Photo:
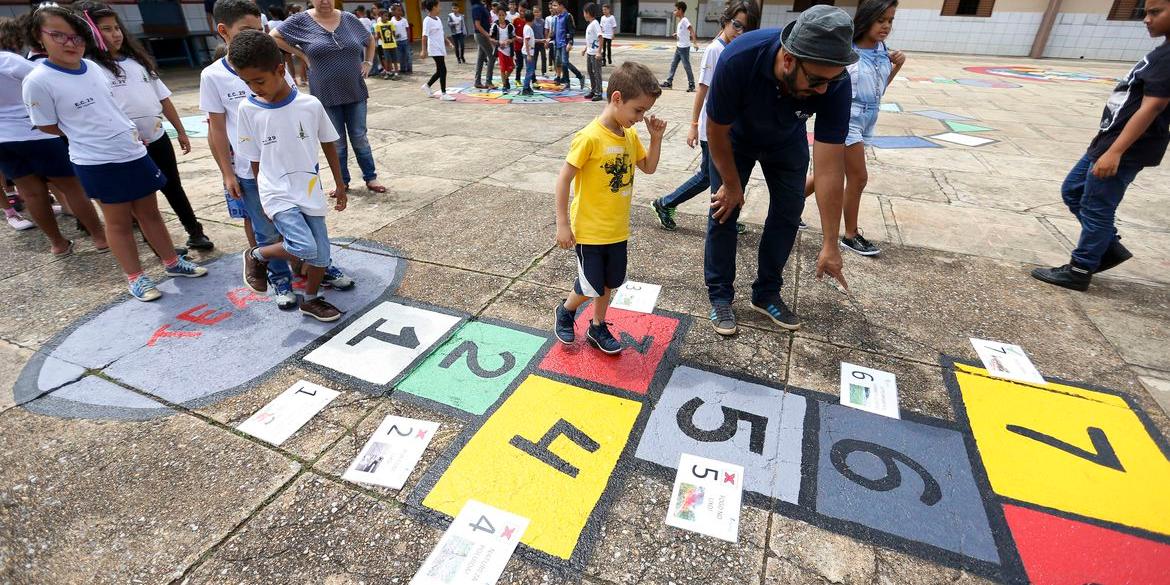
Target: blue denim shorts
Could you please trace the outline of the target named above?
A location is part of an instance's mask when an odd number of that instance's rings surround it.
[[[327,268],[330,264],[330,245],[324,216],[305,215],[297,207],[276,213],[272,219],[277,231],[284,237],[283,246],[290,254],[314,267]]]
[[[863,142],[870,142],[873,138],[881,103],[868,104],[853,102],[851,108],[849,128],[845,145],[850,146]]]

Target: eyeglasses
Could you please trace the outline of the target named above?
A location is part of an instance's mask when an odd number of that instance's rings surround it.
[[[848,71],[843,71],[837,75],[831,78],[826,78],[810,74],[803,64],[803,61],[797,61],[798,66],[804,75],[808,83],[808,87],[812,89],[827,85],[836,82],[844,80],[848,75]]]
[[[737,20],[733,19],[729,22],[735,30],[740,31],[744,30],[745,26],[742,22]]]
[[[75,34],[69,34],[57,31],[52,31],[42,30],[41,32],[48,35],[54,42],[60,45],[65,46],[71,45],[77,47],[84,47],[86,44],[86,40],[84,36]]]

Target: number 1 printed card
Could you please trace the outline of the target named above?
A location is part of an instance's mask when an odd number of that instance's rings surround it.
[[[529,524],[529,520],[474,500],[468,500],[411,581],[409,585],[492,585],[496,583]]]
[[[744,470],[741,466],[683,453],[680,460],[665,524],[732,542],[737,542],[744,475]]]
[[[1027,383],[1046,385],[1047,383],[1020,346],[975,338],[969,339],[985,367],[991,376]]]
[[[279,446],[310,420],[331,401],[341,394],[339,392],[304,380],[300,380],[238,426],[238,430],[263,440],[273,445]]]
[[[344,474],[343,480],[378,485],[394,489],[401,489],[422,456],[439,426],[438,423],[389,415],[382,422]]]

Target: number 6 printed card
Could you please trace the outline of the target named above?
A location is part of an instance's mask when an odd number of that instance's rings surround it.
[[[393,489],[401,489],[425,451],[439,425],[433,422],[388,415],[382,422],[342,477],[348,481],[379,485]]]
[[[665,524],[737,543],[744,471],[741,466],[682,453],[680,460]]]
[[[473,500],[468,500],[411,581],[409,585],[491,585],[496,583],[529,524],[530,520]]]

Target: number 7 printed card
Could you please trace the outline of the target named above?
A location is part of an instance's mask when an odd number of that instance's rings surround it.
[[[732,542],[737,542],[744,475],[744,468],[736,465],[683,453],[680,460],[665,524]]]
[[[474,500],[468,500],[411,581],[409,585],[492,585],[496,583],[529,524],[529,520]]]
[[[975,338],[970,338],[972,344],[988,372],[991,376],[1015,381],[1040,385],[1047,385],[1046,381],[1020,346]]]

